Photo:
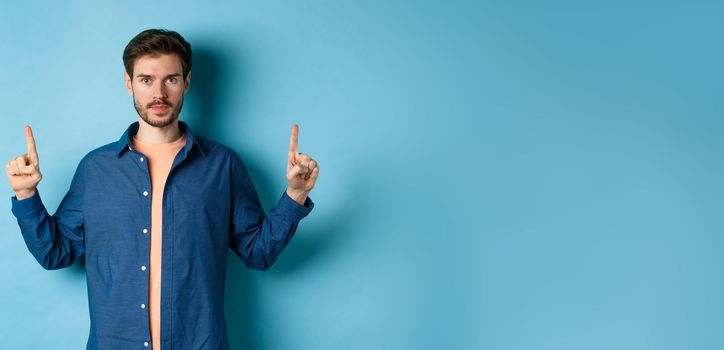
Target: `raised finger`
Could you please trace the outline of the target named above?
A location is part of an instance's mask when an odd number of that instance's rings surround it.
[[[36,145],[32,130],[30,126],[26,125],[24,129],[25,133],[27,148],[27,154],[32,157],[37,157]]]
[[[290,140],[289,152],[295,154],[297,153],[298,145],[298,134],[299,128],[297,124],[293,124],[291,131]]]

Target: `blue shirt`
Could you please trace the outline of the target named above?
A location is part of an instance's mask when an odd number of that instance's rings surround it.
[[[184,349],[229,349],[226,324],[223,308],[227,249],[231,248],[250,269],[265,270],[272,265],[293,235],[300,220],[312,210],[314,203],[308,197],[303,207],[283,193],[277,205],[265,215],[244,163],[234,151],[223,145],[194,135],[185,123],[178,122],[187,140],[173,162],[163,193],[161,304],[161,342],[163,350]],[[65,268],[84,256],[89,300],[90,331],[86,349],[151,349],[148,311],[149,285],[149,269],[141,269],[150,263],[151,179],[144,155],[134,150],[130,141],[139,128],[137,122],[132,124],[118,141],[93,150],[81,160],[68,191],[55,214],[49,215],[36,190],[35,196],[21,200],[12,197],[12,212],[16,217],[28,249],[40,264],[47,270]]]

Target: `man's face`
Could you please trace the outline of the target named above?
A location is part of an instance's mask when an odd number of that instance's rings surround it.
[[[183,80],[183,68],[179,57],[174,54],[164,54],[160,55],[147,55],[135,59],[132,78],[125,72],[124,77],[129,94],[133,96],[134,106],[141,119],[151,126],[158,127],[164,127],[170,125],[176,121],[182,108],[184,96],[189,86],[190,80],[190,72],[187,79]]]

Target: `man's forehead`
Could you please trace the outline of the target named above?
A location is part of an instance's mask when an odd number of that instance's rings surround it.
[[[135,61],[133,71],[135,76],[143,75],[154,76],[158,75],[160,76],[164,76],[182,73],[183,69],[180,58],[175,54],[148,54],[138,57]]]

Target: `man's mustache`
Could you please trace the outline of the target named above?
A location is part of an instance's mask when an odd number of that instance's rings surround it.
[[[147,105],[147,108],[152,108],[158,106],[163,106],[172,107],[172,106],[168,101],[164,100],[158,100],[160,101],[155,101]]]

